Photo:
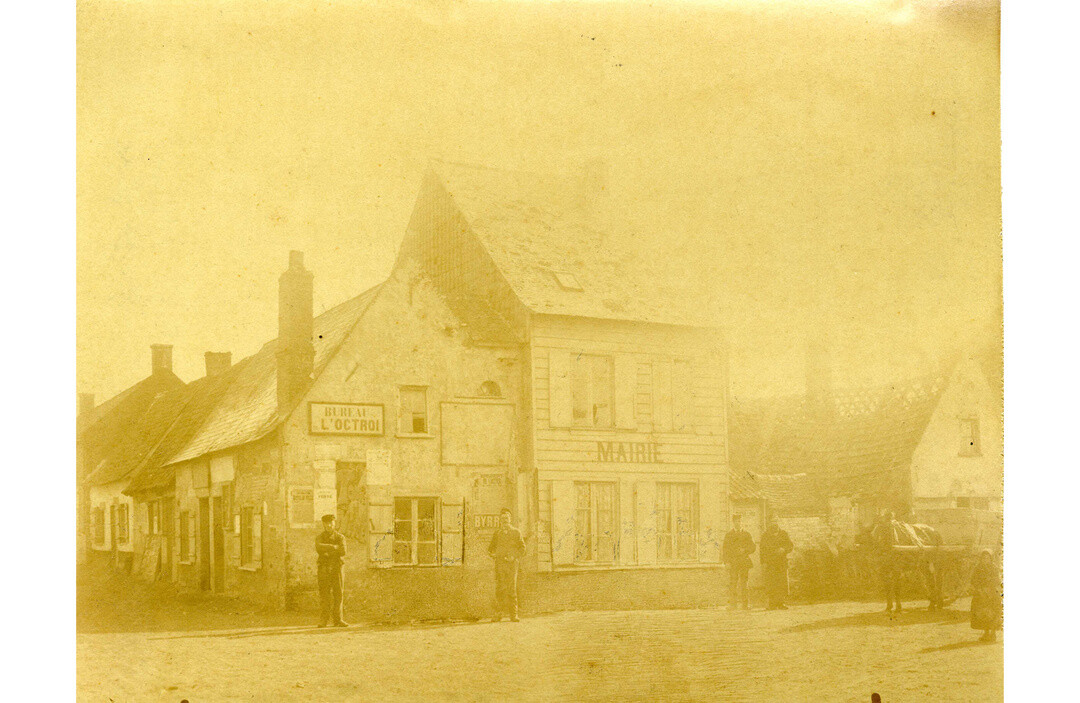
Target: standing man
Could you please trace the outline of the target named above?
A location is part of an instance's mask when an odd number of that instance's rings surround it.
[[[891,510],[885,510],[879,518],[873,530],[873,540],[878,553],[878,563],[886,600],[886,613],[893,611],[895,602],[895,613],[902,614],[902,604],[900,596],[899,587],[901,577],[900,560],[895,548],[897,543],[896,526],[894,522],[894,516]]]
[[[316,548],[318,555],[318,581],[322,614],[322,618],[319,627],[333,626],[344,627],[349,626],[343,619],[343,564],[346,551],[345,540],[342,534],[335,530],[336,517],[328,513],[321,518],[325,530],[316,537]]]
[[[500,514],[500,526],[493,535],[488,551],[495,562],[496,588],[496,622],[501,621],[504,613],[514,622],[518,622],[517,578],[519,561],[524,554],[525,545],[520,531],[511,524],[511,510],[504,508]]]
[[[760,546],[760,555],[765,585],[768,597],[768,610],[788,609],[784,602],[788,592],[787,565],[787,556],[793,549],[793,544],[785,530],[780,529],[775,520],[769,519],[766,531],[762,536]]]
[[[740,603],[743,608],[749,610],[747,585],[748,579],[748,572],[752,565],[751,555],[755,549],[755,545],[751,536],[747,531],[741,529],[741,515],[733,515],[732,520],[732,528],[725,536],[723,544],[723,553],[724,563],[728,566],[730,579],[729,602],[728,609],[735,610]]]

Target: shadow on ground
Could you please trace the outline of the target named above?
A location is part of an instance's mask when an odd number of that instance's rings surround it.
[[[899,614],[892,614],[880,611],[827,619],[797,625],[781,630],[782,633],[793,633],[837,628],[856,627],[890,627],[939,623],[954,623],[969,619],[969,613],[965,611],[948,609],[932,612],[925,609],[907,610]]]
[[[989,642],[980,640],[976,638],[974,639],[957,642],[935,647],[930,647],[920,650],[920,653],[932,653],[950,651],[975,647],[999,644],[997,641]]]

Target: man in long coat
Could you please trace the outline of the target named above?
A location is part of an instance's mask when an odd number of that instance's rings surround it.
[[[519,530],[511,524],[511,510],[503,509],[500,515],[500,526],[493,535],[488,550],[495,563],[496,587],[496,621],[500,621],[505,613],[514,623],[519,620],[518,612],[517,583],[519,562],[525,551],[524,540]]]
[[[752,566],[750,555],[755,549],[755,544],[750,534],[741,528],[741,516],[735,514],[732,518],[732,528],[725,536],[723,544],[723,559],[729,570],[730,583],[729,602],[729,609],[734,609],[741,605],[745,609],[749,610],[747,583],[749,570]]]
[[[760,555],[765,587],[768,599],[768,609],[788,609],[784,602],[788,593],[787,558],[794,546],[787,533],[778,526],[774,520],[769,520],[767,528],[761,538],[760,549]]]

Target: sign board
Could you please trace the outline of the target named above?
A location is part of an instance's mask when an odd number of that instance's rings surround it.
[[[597,441],[597,462],[632,463],[661,463],[658,443],[652,442],[635,442]]]
[[[474,514],[474,527],[477,529],[497,529],[499,525],[499,514]]]
[[[391,481],[391,453],[389,449],[368,449],[366,455],[367,481],[368,485],[390,485]]]
[[[314,502],[314,493],[313,488],[306,486],[292,486],[289,491],[289,522],[292,527],[305,527],[313,525],[315,521]]]
[[[384,431],[384,407],[378,404],[329,403],[310,402],[309,407],[309,433],[315,435],[382,435]]]

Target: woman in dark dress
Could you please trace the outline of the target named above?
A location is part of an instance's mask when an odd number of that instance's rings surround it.
[[[983,550],[971,577],[972,598],[971,603],[971,628],[984,631],[979,641],[996,641],[996,631],[1002,628],[1002,600],[1000,572],[995,564],[990,550]]]

